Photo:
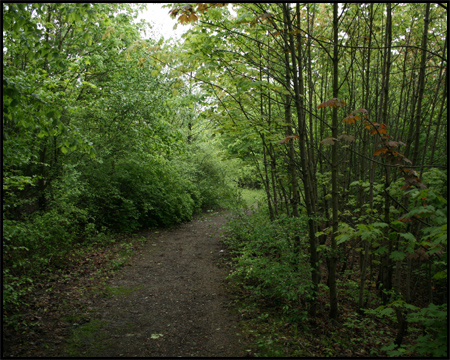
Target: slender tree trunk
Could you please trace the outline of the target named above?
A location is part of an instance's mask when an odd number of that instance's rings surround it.
[[[397,333],[395,341],[394,341],[397,346],[400,346],[403,340],[403,338],[406,333],[407,328],[407,324],[405,316],[401,308],[397,307],[395,307],[395,309],[398,325],[397,329]],[[396,264],[396,272],[395,276],[396,280],[396,283],[394,287],[396,294],[400,294],[400,281],[401,265],[401,261],[397,261]]]
[[[294,142],[290,141],[288,144],[288,170],[290,177],[290,181],[292,192],[292,198],[291,203],[292,209],[292,213],[294,217],[299,217],[298,209],[299,197],[298,193],[297,184],[295,162]],[[291,125],[286,126],[286,136],[292,136],[292,129],[294,126],[292,119],[292,111],[291,107],[292,97],[288,92],[285,99],[285,117],[286,123]],[[290,86],[291,80],[290,72],[288,46],[287,42],[285,42],[284,51],[285,49],[286,75],[286,82],[287,86]],[[287,22],[285,22],[285,32],[287,35]]]
[[[365,240],[363,241],[364,245],[364,256],[362,252],[361,251],[360,256],[363,256],[361,268],[360,286],[359,293],[358,310],[361,311],[364,305],[364,291],[366,275],[368,262],[369,254],[369,243]]]
[[[267,199],[269,211],[270,221],[274,221],[275,218],[271,199],[270,186],[269,178],[268,173],[268,163],[266,153],[265,137],[262,133],[261,136],[263,143],[263,151],[264,171],[264,184],[267,196]]]
[[[317,227],[314,219],[315,213],[315,204],[312,202],[313,184],[308,167],[307,153],[305,144],[306,132],[305,119],[303,105],[303,85],[301,44],[298,44],[299,56],[299,63],[297,67],[297,58],[295,55],[295,48],[293,34],[292,24],[290,16],[290,9],[289,4],[283,3],[283,13],[288,25],[289,48],[291,53],[292,68],[295,100],[295,104],[297,112],[299,136],[299,140],[300,160],[301,164],[304,188],[305,205],[308,217],[308,226],[310,249],[310,258],[312,273],[311,271],[313,291],[310,302],[310,314],[314,317],[316,310],[316,300],[318,292],[318,269],[317,244],[315,235]]]
[[[448,83],[448,69],[446,69],[445,74],[445,79],[444,84],[443,95],[441,105],[437,119],[435,134],[432,147],[431,154],[429,162],[431,164],[433,164],[434,157],[437,141],[438,143],[438,137],[441,136],[440,131],[440,127],[442,115],[444,108],[444,106],[447,102],[447,97],[448,91],[447,93]],[[445,58],[445,54],[447,47],[447,38],[446,36],[444,49],[443,52]],[[442,68],[446,67],[447,65],[443,63]],[[447,154],[447,151],[445,151],[445,154]]]
[[[380,122],[388,125],[387,107],[389,96],[389,81],[390,77],[391,55],[392,27],[391,4],[387,3],[387,10],[384,58],[382,72],[382,89],[380,101],[381,110]],[[381,288],[381,296],[384,304],[387,302],[389,297],[383,290],[390,290],[392,286],[392,262],[389,256],[392,251],[392,241],[389,239],[384,239],[383,244],[389,248],[388,252],[382,255],[381,261],[380,278],[383,285]],[[390,222],[390,214],[389,210],[390,204],[388,193],[388,188],[390,184],[390,168],[385,165],[385,177],[384,188],[385,192],[384,203],[384,220],[388,225]]]
[[[425,72],[426,62],[427,48],[428,30],[430,19],[430,3],[426,3],[426,10],[424,22],[424,29],[421,47],[422,48],[420,69],[419,73],[418,86],[418,96],[417,111],[415,115],[415,137],[414,148],[413,152],[412,159],[413,164],[417,164],[418,160],[419,151],[420,129],[421,118],[422,112],[422,101],[424,92],[425,84]]]
[[[338,315],[338,305],[336,283],[337,246],[336,241],[336,236],[338,229],[338,172],[337,149],[337,144],[334,144],[331,149],[332,153],[331,157],[332,167],[332,221],[331,244],[331,250],[329,262],[329,280],[330,302],[330,318],[335,319]],[[334,34],[333,67],[333,98],[338,98],[338,3],[333,3],[333,30]],[[333,107],[332,120],[332,138],[338,138],[338,120],[337,107]]]

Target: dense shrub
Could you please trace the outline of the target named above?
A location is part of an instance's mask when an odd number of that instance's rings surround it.
[[[272,222],[268,218],[267,211],[263,209],[251,213],[237,212],[227,224],[227,234],[224,241],[235,254],[235,268],[230,277],[236,280],[252,292],[255,297],[262,299],[273,299],[275,303],[284,304],[283,311],[294,313],[291,307],[298,304],[298,300],[306,299],[310,290],[309,264],[307,251],[297,251],[295,241],[300,241],[300,247],[306,248],[306,238],[300,234],[306,227],[304,218],[290,218],[284,215]],[[301,236],[296,240],[296,235]]]
[[[219,155],[211,148],[206,148],[196,145],[192,145],[189,153],[185,159],[179,161],[177,167],[185,180],[189,183],[187,189],[189,194],[195,202],[195,206],[196,212],[217,207],[227,208],[235,204],[236,200],[239,198],[236,184],[232,179],[232,161],[219,161]]]
[[[108,171],[103,167],[93,170],[86,176],[87,190],[81,200],[89,210],[90,215],[95,218],[97,223],[118,232],[129,233],[145,227],[166,226],[191,219],[194,208],[194,201],[187,192],[189,184],[178,175],[175,169],[166,164],[155,164],[151,166],[134,163],[122,163],[115,165],[114,170]]]

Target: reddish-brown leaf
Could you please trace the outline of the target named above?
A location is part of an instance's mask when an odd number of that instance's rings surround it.
[[[342,120],[342,122],[350,124],[352,124],[356,122],[356,120],[360,120],[361,118],[359,116],[350,114],[351,115],[349,115],[345,118]]]
[[[386,127],[385,127],[379,126],[381,127],[374,127],[372,131],[370,133],[371,135],[380,134],[380,135],[383,134],[387,134],[387,130]],[[385,124],[380,124],[383,125]]]
[[[176,16],[177,16],[177,15],[180,10],[179,8],[176,8],[174,9],[170,11],[169,10],[169,14],[172,18]]]
[[[201,12],[202,13],[206,12],[208,9],[208,4],[204,3],[197,3],[197,10]]]
[[[372,125],[372,123],[368,121],[364,121],[363,124],[366,130],[367,128],[368,130],[373,128],[376,125],[378,125],[378,123],[373,123]]]
[[[280,143],[286,143],[290,141],[290,140],[299,139],[299,136],[294,134],[294,135],[287,136],[287,137],[280,141]]]
[[[189,21],[191,22],[195,22],[199,19],[198,18],[195,14],[191,14]]]
[[[394,151],[391,153],[395,156],[404,157],[404,155],[396,151]]]
[[[373,156],[377,156],[381,154],[381,153],[385,153],[390,150],[386,148],[381,148],[383,149],[379,149],[373,153]]]
[[[336,141],[339,141],[336,138],[332,137],[327,137],[321,141],[320,142],[321,144],[326,145],[334,145]]]
[[[338,137],[338,140],[342,140],[350,142],[354,142],[355,141],[355,137],[351,135],[347,134],[343,134]]]
[[[412,164],[412,161],[405,157],[404,156],[403,161],[409,164]]]
[[[351,113],[357,114],[355,113],[363,113],[368,114],[368,110],[367,110],[363,108],[359,108],[355,110]]]
[[[341,107],[345,105],[346,103],[344,100],[336,98],[331,98],[333,99],[330,99],[321,104],[317,107],[318,109],[328,107]]]
[[[396,147],[398,146],[398,142],[391,140],[389,141],[388,142],[387,140],[386,145],[392,147]]]
[[[182,24],[190,22],[188,20],[188,18],[186,14],[181,15],[178,19],[178,21]]]

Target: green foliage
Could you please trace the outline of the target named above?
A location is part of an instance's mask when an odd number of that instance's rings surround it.
[[[235,270],[229,275],[247,289],[258,299],[272,300],[281,307],[284,313],[294,316],[296,312],[295,307],[299,299],[305,300],[310,294],[310,285],[308,257],[305,251],[299,250],[299,248],[305,250],[307,246],[304,235],[299,237],[300,244],[295,243],[299,230],[306,228],[306,218],[290,218],[283,216],[273,222],[269,220],[266,212],[259,210],[249,215],[238,211],[227,224],[227,234],[224,241],[236,255],[234,259]]]
[[[116,164],[113,173],[106,171],[105,166],[89,172],[90,176],[86,178],[87,186],[86,191],[80,199],[80,204],[84,204],[98,225],[107,227],[118,232],[129,233],[145,227],[167,226],[191,219],[194,208],[194,202],[187,192],[189,186],[168,163],[154,163],[152,167],[134,163]]]
[[[389,356],[397,356],[415,352],[421,356],[438,357],[446,357],[448,344],[448,329],[447,325],[448,321],[448,317],[447,304],[437,305],[431,303],[427,307],[421,308],[402,302],[397,301],[389,306],[377,309],[380,316],[393,314],[394,310],[391,306],[402,307],[410,311],[405,320],[410,323],[418,323],[423,329],[423,335],[418,336],[415,344],[411,346],[406,346],[396,347],[394,343],[383,347]]]
[[[409,314],[407,320],[409,322],[419,322],[424,328],[424,335],[419,337],[416,344],[410,349],[418,352],[421,356],[442,357],[447,357],[448,339],[448,315],[447,304],[437,305],[429,304],[428,307],[420,309],[419,311]]]
[[[44,269],[53,269],[64,266],[65,257],[76,245],[87,246],[108,241],[110,232],[131,233],[146,227],[168,226],[191,219],[195,211],[234,203],[238,191],[230,179],[227,165],[217,164],[218,144],[209,138],[191,139],[191,127],[203,134],[208,120],[200,121],[196,107],[198,97],[178,75],[173,76],[154,59],[166,50],[152,40],[141,40],[140,33],[146,23],[133,24],[139,5],[125,4],[5,4],[3,20],[4,41],[3,54],[3,206],[4,308],[8,310],[8,319],[20,307],[22,299],[32,288],[28,278]],[[205,139],[211,146],[195,145]],[[191,119],[189,125],[184,121],[187,116]]]
[[[218,207],[228,208],[233,206],[238,196],[237,187],[230,175],[230,161],[216,161],[220,155],[215,147],[210,145],[192,145],[185,159],[176,163],[177,167],[182,174],[182,178],[189,184],[188,188],[188,192],[194,201],[197,212]]]

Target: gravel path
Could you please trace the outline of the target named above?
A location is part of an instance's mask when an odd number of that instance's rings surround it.
[[[109,284],[109,289],[114,295],[101,299],[96,306],[96,311],[90,320],[90,332],[78,334],[76,352],[78,356],[125,357],[175,357],[179,356],[214,357],[238,357],[245,356],[244,344],[239,343],[239,331],[237,317],[229,312],[228,307],[230,301],[222,285],[227,272],[216,265],[220,260],[222,247],[220,241],[221,227],[226,221],[224,212],[206,214],[190,222],[169,230],[149,231],[144,234],[148,239],[147,244],[133,259],[131,265],[118,271]]]

